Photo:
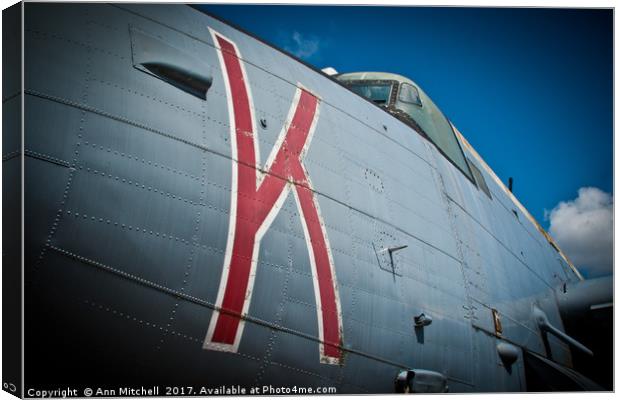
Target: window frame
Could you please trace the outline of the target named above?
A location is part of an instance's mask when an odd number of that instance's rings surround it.
[[[367,83],[370,81],[365,81],[364,80],[365,84],[359,83],[352,84],[350,90],[354,91],[357,94],[369,100],[375,104],[381,107],[385,106],[389,106],[392,98],[392,94],[394,89],[393,84],[389,82],[376,81],[372,83]],[[389,91],[386,99],[384,103],[379,103],[374,99],[363,95],[356,92],[352,87],[366,87],[368,88],[387,87]]]
[[[394,106],[398,92],[398,88],[399,82],[395,80],[385,79],[375,79],[371,80],[367,79],[357,79],[355,80],[348,80],[339,82],[349,90],[359,96],[377,106],[381,108],[389,108]],[[386,85],[386,84],[390,86],[390,93],[388,97],[388,101],[384,104],[380,104],[373,101],[373,100],[361,95],[353,90],[350,86],[369,86]]]
[[[413,85],[407,82],[401,82],[399,86],[398,95],[398,101],[400,101],[407,104],[411,104],[417,106],[421,108],[423,107],[423,104],[422,99],[420,95],[419,89]],[[418,100],[418,102],[413,102],[403,99],[402,94],[403,89],[407,86],[411,88],[412,88],[415,93]]]

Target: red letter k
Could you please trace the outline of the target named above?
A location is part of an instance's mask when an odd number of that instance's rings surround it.
[[[297,88],[288,118],[262,172],[258,168],[256,135],[250,97],[247,87],[247,77],[236,45],[218,33],[211,31],[217,47],[225,83],[231,123],[231,144],[233,163],[230,219],[228,239],[223,271],[216,303],[203,347],[207,349],[236,352],[243,332],[244,320],[247,315],[251,299],[261,239],[277,215],[288,195],[292,191],[300,211],[302,227],[307,244],[313,279],[318,321],[320,360],[325,363],[338,363],[341,357],[342,325],[341,313],[333,261],[326,233],[308,174],[301,161],[307,150],[319,115],[320,99],[303,88]]]

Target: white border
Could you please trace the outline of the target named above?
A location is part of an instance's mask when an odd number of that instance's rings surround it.
[[[206,336],[203,343],[203,349],[237,353],[246,322],[243,317],[247,315],[251,302],[262,238],[272,224],[282,207],[290,191],[292,191],[299,210],[311,266],[316,305],[319,337],[320,363],[339,364],[340,359],[326,356],[324,350],[323,317],[315,256],[304,214],[296,191],[289,177],[287,182],[255,234],[250,271],[240,320],[233,344],[231,345],[213,342],[213,336],[220,314],[228,280],[234,244],[237,219],[238,174],[237,133],[229,77],[218,40],[218,36],[232,44],[240,63],[242,75],[246,86],[250,109],[256,168],[256,191],[260,190],[266,176],[269,172],[282,146],[298,107],[302,91],[306,91],[316,97],[317,101],[316,109],[305,141],[298,159],[304,173],[308,189],[313,191],[309,176],[302,159],[307,152],[315,131],[319,116],[321,98],[298,82],[291,106],[283,126],[262,171],[259,167],[260,158],[255,121],[255,110],[249,82],[238,48],[235,42],[210,27],[207,27],[213,39],[223,75],[227,99],[228,114],[230,125],[232,167],[231,200],[228,236],[223,269],[215,305],[216,309],[212,313]],[[340,299],[331,249],[318,203],[312,193],[312,200],[316,209],[327,251],[337,311],[339,334],[341,338],[343,333]]]
[[[212,314],[211,319],[203,345],[203,349],[208,349],[222,351],[236,352],[238,349],[233,346],[212,342],[214,332],[220,312],[218,311],[221,307],[225,291],[229,273],[235,234],[236,217],[237,211],[238,174],[237,158],[238,160],[236,133],[236,126],[232,101],[232,95],[229,83],[228,73],[223,58],[222,50],[219,46],[216,34],[229,41],[237,52],[236,44],[224,36],[215,31],[211,27],[207,27],[212,37],[220,65],[226,92],[226,97],[230,129],[231,153],[231,166],[232,170],[231,185],[230,218],[225,255],[224,264],[222,275],[215,304],[216,308]],[[242,68],[242,73],[246,72]]]

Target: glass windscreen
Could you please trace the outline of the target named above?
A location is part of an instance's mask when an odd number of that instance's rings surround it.
[[[349,84],[345,83],[347,87],[357,94],[369,99],[375,103],[379,105],[384,105],[388,104],[390,98],[392,83],[368,84]]]
[[[472,174],[466,161],[462,150],[450,123],[428,96],[415,86],[406,82],[399,83],[393,80],[344,80],[340,82],[355,93],[368,99],[378,105],[387,108],[393,113],[398,110],[415,122],[414,129],[421,129],[445,156],[473,182]],[[391,100],[392,90],[397,90],[395,98]],[[389,103],[394,100],[394,104]]]
[[[413,104],[421,107],[422,103],[417,88],[407,83],[402,83],[400,89],[399,96],[399,100],[406,103]]]
[[[434,144],[442,151],[444,155],[464,173],[471,180],[473,180],[469,167],[466,161],[462,150],[450,123],[430,98],[413,86],[407,83],[402,83],[396,107],[406,113],[410,118],[414,120]]]

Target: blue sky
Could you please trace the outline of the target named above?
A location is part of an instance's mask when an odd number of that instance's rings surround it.
[[[544,216],[561,202],[576,199],[579,188],[592,186],[611,194],[613,185],[613,16],[611,10],[463,8],[298,6],[258,6],[208,5],[204,9],[247,30],[278,47],[285,49],[319,68],[331,66],[340,72],[371,71],[395,72],[410,77],[422,87],[467,138],[503,181],[514,176],[514,191],[519,199],[546,229],[551,222]]]

